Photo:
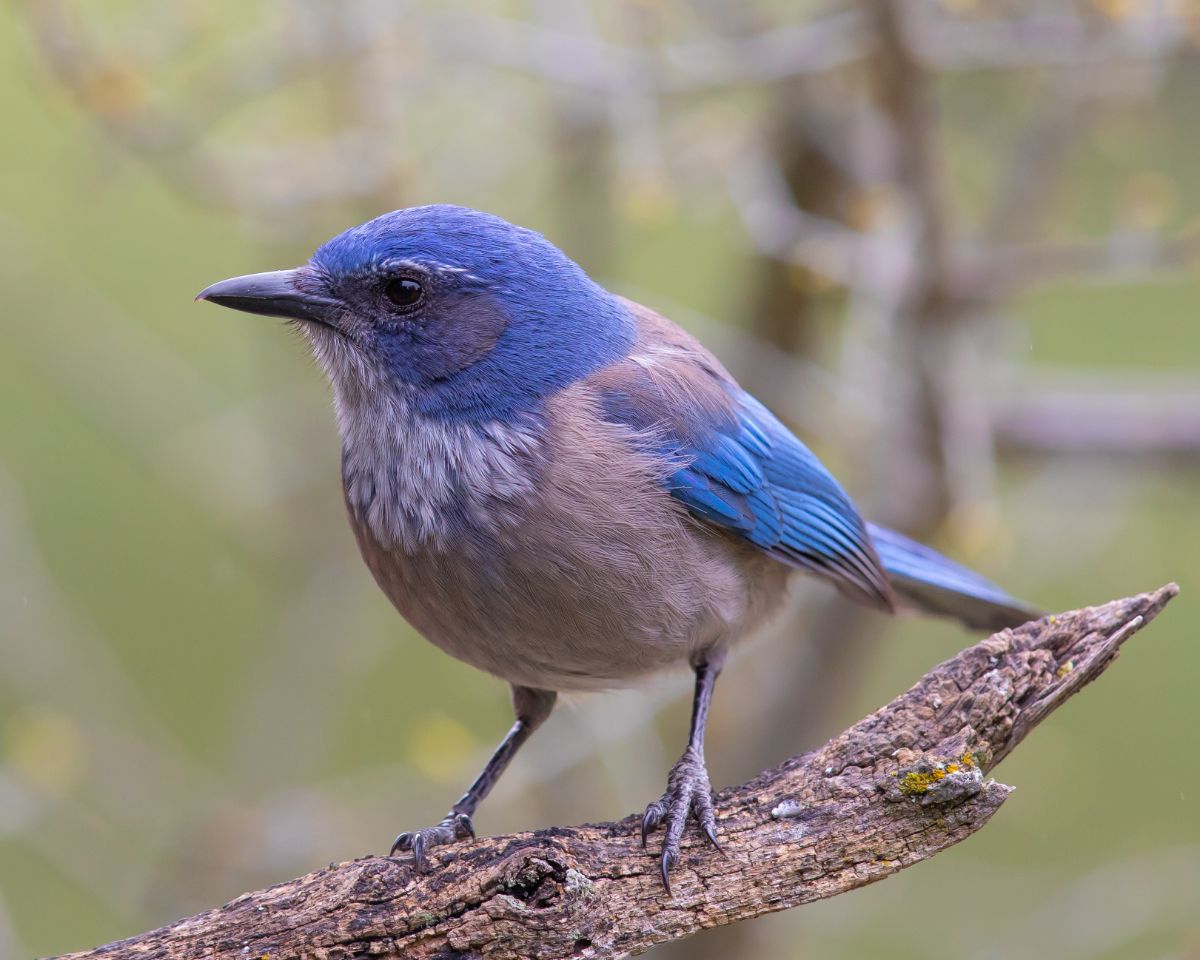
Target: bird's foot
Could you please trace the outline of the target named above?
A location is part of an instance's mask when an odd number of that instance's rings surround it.
[[[412,851],[414,864],[418,872],[426,872],[428,865],[425,855],[426,851],[434,847],[450,844],[458,840],[476,837],[469,815],[452,812],[436,826],[399,834],[393,843],[389,855],[394,855],[398,852]]]
[[[680,857],[680,840],[689,818],[694,816],[707,838],[717,850],[722,850],[717,839],[711,787],[703,756],[690,746],[669,771],[667,788],[661,798],[648,805],[642,820],[642,846],[646,846],[648,834],[665,822],[665,831],[661,855],[661,879],[669,896],[671,892],[669,873]]]

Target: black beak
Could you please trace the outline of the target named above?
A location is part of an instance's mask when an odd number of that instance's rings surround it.
[[[308,321],[331,325],[332,312],[337,304],[335,300],[306,292],[297,285],[302,269],[267,272],[237,277],[218,282],[204,289],[195,298],[250,313]]]

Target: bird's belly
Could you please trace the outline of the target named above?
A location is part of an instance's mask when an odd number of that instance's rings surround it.
[[[404,617],[430,641],[453,656],[515,684],[557,690],[612,688],[627,685],[640,677],[687,660],[694,652],[731,643],[754,628],[772,611],[784,594],[789,569],[723,535],[711,533],[687,522],[632,543],[625,532],[591,530],[592,537],[524,538],[513,530],[502,549],[493,541],[471,542],[450,550],[409,555],[363,543],[363,554],[381,587]]]

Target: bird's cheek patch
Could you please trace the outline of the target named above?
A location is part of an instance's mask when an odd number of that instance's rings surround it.
[[[420,343],[414,343],[415,363],[427,377],[437,380],[446,378],[487,356],[503,333],[508,321],[500,308],[485,296],[464,296],[439,307],[435,317],[426,326]]]

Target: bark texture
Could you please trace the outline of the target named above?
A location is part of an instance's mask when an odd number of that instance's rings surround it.
[[[343,864],[243,896],[217,909],[71,958],[178,958],[182,960],[396,957],[436,960],[626,957],[694,932],[847,892],[930,857],[983,827],[1011,790],[987,775],[1036,725],[1112,663],[1122,643],[1153,618],[1178,591],[1172,583],[1156,591],[1047,618],[992,636],[934,668],[911,689],[814,752],[790,759],[740,786],[719,792],[717,810],[724,855],[689,834],[668,898],[658,879],[657,857],[639,847],[637,819],[487,838],[431,853],[433,871],[418,876],[407,858],[371,857]]]

